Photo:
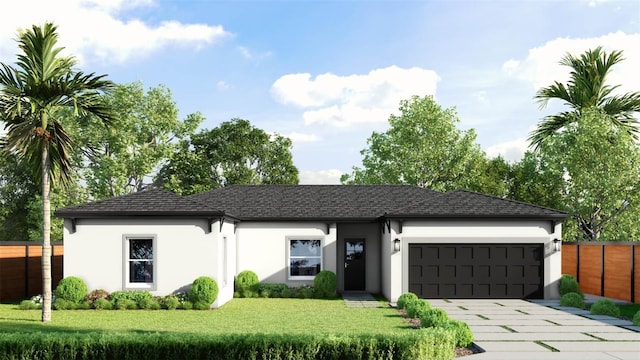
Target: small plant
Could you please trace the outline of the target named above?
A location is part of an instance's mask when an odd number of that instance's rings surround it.
[[[603,299],[596,302],[591,306],[590,310],[591,314],[596,315],[605,315],[615,317],[620,317],[620,310],[616,304],[612,301],[607,299]]]
[[[104,299],[109,300],[111,294],[107,291],[102,289],[95,289],[97,290],[92,290],[85,298],[86,301],[93,305],[97,299],[101,298]]]
[[[335,297],[337,286],[337,277],[335,273],[331,271],[327,270],[323,270],[316,275],[314,279],[314,288],[316,292],[316,296],[320,298],[331,298]]]
[[[86,297],[88,290],[86,283],[78,277],[70,276],[62,279],[59,283],[55,291],[56,297],[75,303],[79,303]]]
[[[109,310],[113,309],[113,304],[108,300],[104,298],[97,298],[93,303],[93,308],[97,310]]]
[[[206,304],[206,308],[209,308],[212,303],[217,299],[219,289],[217,283],[213,278],[206,276],[202,276],[193,281],[189,291],[189,299],[194,305],[198,304],[198,309],[204,308],[204,304]]]
[[[418,299],[417,295],[411,292],[407,292],[407,293],[402,294],[398,299],[396,304],[398,309],[405,309],[406,305],[409,301],[416,300]]]
[[[562,296],[568,293],[581,293],[579,287],[579,285],[576,279],[571,275],[567,274],[563,274],[560,280],[559,286],[559,290],[560,296]]]
[[[114,304],[116,308],[119,308],[117,304],[124,299],[133,301],[136,305],[136,308],[139,308],[144,301],[151,300],[153,299],[153,295],[149,291],[145,290],[127,290],[123,291],[114,291],[110,296],[111,300]]]
[[[308,285],[305,285],[301,286],[297,289],[300,297],[304,299],[310,299],[314,297],[315,291],[313,287]]]
[[[179,308],[185,310],[189,310],[193,309],[193,304],[189,301],[186,301],[182,302]]]
[[[162,298],[161,302],[162,308],[169,310],[173,310],[177,309],[180,305],[180,302],[177,296],[173,294],[171,294]]]
[[[235,285],[235,291],[238,291],[244,297],[244,292],[250,290],[259,283],[259,279],[256,273],[252,271],[248,270],[244,270],[238,274],[235,278],[234,287]]]
[[[159,310],[161,307],[159,302],[154,298],[143,298],[138,305],[139,309],[152,310]]]
[[[23,300],[19,305],[19,309],[22,310],[33,310],[38,309],[42,306],[32,300],[28,299],[27,300]]]
[[[636,326],[640,326],[640,311],[639,311],[637,312],[636,312],[632,319],[633,324]]]
[[[451,319],[441,327],[454,331],[455,332],[456,342],[456,346],[462,347],[466,347],[470,345],[474,341],[474,337],[473,333],[467,323],[455,319]]]
[[[119,310],[133,310],[138,309],[138,307],[135,301],[128,298],[122,298],[115,301],[115,308]]]
[[[430,307],[429,303],[425,300],[420,299],[416,299],[407,303],[406,307],[406,311],[407,317],[414,318],[420,318],[423,312],[430,308]]]
[[[426,310],[422,313],[421,320],[421,327],[441,327],[445,325],[449,320],[447,313],[443,310],[438,308],[431,308]]]
[[[565,294],[560,298],[560,306],[575,307],[580,309],[584,309],[586,307],[585,304],[582,294],[574,292],[570,292]]]
[[[74,302],[60,297],[53,302],[52,307],[53,309],[58,310],[74,310],[78,308],[79,304],[78,302]]]
[[[207,303],[209,302],[202,301],[197,302],[193,303],[193,309],[198,310],[208,310],[211,308],[211,304]]]

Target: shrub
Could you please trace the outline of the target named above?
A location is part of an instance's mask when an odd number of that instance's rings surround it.
[[[450,320],[449,319],[447,314],[444,310],[437,308],[431,308],[422,312],[421,321],[421,327],[441,327]]]
[[[107,291],[102,289],[95,289],[97,290],[92,290],[85,298],[86,301],[93,305],[97,299],[104,299],[109,300],[111,294]]]
[[[56,298],[52,305],[52,308],[56,310],[74,310],[78,308],[79,304],[79,303],[64,299],[65,298]]]
[[[114,302],[114,307],[119,310],[133,310],[138,309],[137,303],[135,301],[128,298],[121,298]]]
[[[585,307],[585,303],[582,294],[574,292],[570,292],[565,294],[560,298],[560,306],[576,307],[577,308],[584,309]]]
[[[171,294],[162,298],[161,303],[162,307],[165,309],[169,310],[173,310],[177,309],[180,305],[180,301],[176,295]]]
[[[193,309],[198,310],[208,310],[211,308],[211,304],[205,301],[200,301],[193,303]]]
[[[470,345],[474,341],[474,337],[473,333],[467,323],[457,320],[451,319],[442,326],[445,329],[451,330],[455,332],[456,346],[462,347],[466,347]]]
[[[412,300],[417,300],[418,298],[416,294],[409,292],[408,292],[401,295],[400,296],[397,301],[397,308],[400,309],[405,309],[406,307],[407,302],[411,301]]]
[[[193,309],[193,304],[189,301],[186,301],[182,302],[179,308],[185,310],[189,310]]]
[[[639,311],[637,312],[636,312],[632,319],[633,324],[636,326],[640,326],[640,311]]]
[[[19,309],[22,310],[33,310],[38,309],[41,307],[32,300],[28,299],[29,300],[23,300],[19,305]]]
[[[197,304],[201,307],[206,304],[208,309],[217,298],[219,289],[217,283],[213,278],[206,276],[202,276],[193,281],[189,291],[189,299],[192,303]]]
[[[93,303],[93,308],[97,310],[110,310],[113,308],[113,304],[108,300],[104,298],[97,298]]]
[[[136,306],[135,308],[141,307],[142,303],[148,300],[153,300],[153,295],[149,291],[145,290],[126,290],[124,291],[114,291],[111,295],[111,300],[114,304],[116,308],[121,308],[118,307],[118,303],[123,300],[129,300],[133,302]],[[129,303],[126,308],[131,308]]]
[[[605,315],[615,317],[620,317],[620,310],[616,304],[612,301],[607,299],[603,299],[596,302],[591,306],[590,310],[591,314],[598,315]]]
[[[152,310],[157,310],[161,308],[160,303],[154,298],[143,298],[138,305],[139,309]]]
[[[62,279],[59,283],[55,291],[55,297],[63,299],[74,303],[78,303],[86,297],[88,290],[86,283],[78,277],[70,276]]]
[[[563,274],[560,280],[559,286],[559,290],[560,296],[562,296],[568,293],[581,293],[579,287],[579,285],[576,279],[571,275],[567,274]]]
[[[314,297],[315,291],[313,287],[305,285],[301,286],[297,289],[300,298],[309,299]]]
[[[332,298],[335,296],[337,287],[337,277],[335,273],[331,271],[327,270],[323,270],[316,275],[314,279],[314,287],[316,294],[319,298]]]
[[[259,283],[258,275],[254,272],[249,270],[244,270],[236,276],[234,285],[235,287],[235,291],[237,291],[243,296],[244,291],[250,290]]]
[[[430,307],[429,303],[425,300],[420,299],[416,299],[407,303],[406,308],[406,313],[408,317],[413,318],[419,318],[424,311],[430,308]]]
[[[284,297],[283,294],[288,288],[287,284],[279,283],[259,283],[254,286],[255,291],[261,297],[279,298]]]

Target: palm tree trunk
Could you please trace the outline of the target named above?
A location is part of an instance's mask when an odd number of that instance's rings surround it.
[[[49,175],[50,161],[48,149],[48,139],[43,138],[42,157],[41,163],[42,171],[42,190],[43,212],[43,219],[42,226],[43,234],[42,257],[43,304],[42,309],[42,322],[47,322],[51,320],[52,290],[51,261],[50,226],[50,177]]]

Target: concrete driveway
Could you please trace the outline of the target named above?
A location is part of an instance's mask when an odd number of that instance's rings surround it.
[[[605,316],[594,316],[583,310],[558,306],[558,301],[548,300],[532,301],[505,299],[507,300],[451,300],[429,299],[431,305],[445,310],[451,318],[462,320],[469,324],[475,336],[475,344],[484,349],[484,353],[468,356],[468,360],[493,359],[573,359],[586,360],[597,359],[640,360],[640,327],[632,326],[631,322]]]

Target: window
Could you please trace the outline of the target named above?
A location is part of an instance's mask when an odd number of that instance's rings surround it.
[[[139,238],[133,238],[129,237],[125,239],[124,249],[125,247],[125,288],[143,288],[147,289],[153,287],[155,278],[154,257],[155,238],[151,237]]]
[[[289,239],[289,279],[312,279],[321,271],[322,265],[322,247],[321,240],[297,239]]]

